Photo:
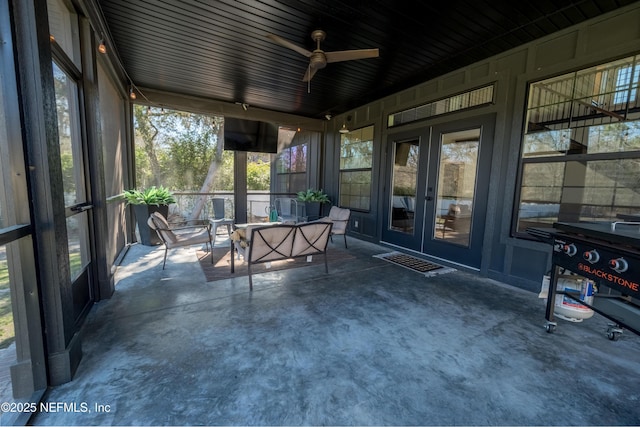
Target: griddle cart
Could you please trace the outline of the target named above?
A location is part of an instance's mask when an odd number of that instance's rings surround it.
[[[546,320],[545,329],[550,333],[554,332],[557,326],[554,315],[555,300],[558,295],[565,295],[612,321],[607,331],[608,339],[617,340],[624,328],[640,335],[640,222],[617,221],[619,222],[603,222],[555,223],[552,229],[533,229],[527,230],[530,234],[552,245],[552,267],[546,307]],[[568,270],[578,275],[591,280],[596,284],[597,291],[594,295],[591,304],[581,299],[579,291],[570,291],[556,290],[561,269]]]

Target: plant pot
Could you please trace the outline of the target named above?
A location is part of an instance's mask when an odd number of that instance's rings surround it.
[[[142,244],[148,246],[154,246],[162,244],[162,242],[158,236],[156,231],[151,229],[148,225],[147,221],[150,215],[155,212],[159,212],[166,218],[168,217],[169,205],[163,205],[159,206],[140,204],[138,205],[133,205],[135,215],[140,238]]]
[[[307,218],[308,221],[311,221],[319,219],[321,214],[322,204],[321,202],[304,202],[305,204],[305,214]]]

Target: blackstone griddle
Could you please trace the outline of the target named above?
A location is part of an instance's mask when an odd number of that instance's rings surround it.
[[[607,331],[608,338],[615,341],[625,328],[640,335],[640,215],[618,215],[620,221],[610,222],[580,222],[576,223],[558,222],[553,225],[553,229],[532,228],[527,230],[528,233],[552,245],[552,267],[546,309],[546,330],[550,333],[555,331],[557,324],[554,317],[555,300],[557,295],[565,295],[612,321]],[[596,285],[596,292],[590,305],[582,299],[579,291],[557,291],[557,284],[561,269],[568,271],[593,281]]]

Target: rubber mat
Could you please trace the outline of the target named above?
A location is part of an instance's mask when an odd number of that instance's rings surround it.
[[[455,270],[455,269],[447,267],[410,255],[399,252],[392,252],[373,256],[401,266],[425,275],[428,276],[447,273]]]

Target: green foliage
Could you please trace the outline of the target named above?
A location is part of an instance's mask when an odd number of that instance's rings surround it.
[[[168,205],[176,202],[176,201],[173,195],[169,190],[162,186],[158,187],[153,186],[142,190],[126,190],[123,197],[124,197],[128,204],[132,204],[134,205],[141,204],[158,206],[163,205]]]
[[[11,302],[9,270],[6,259],[0,259],[0,290],[3,290],[0,294],[0,350],[7,348],[15,341],[15,333],[13,319],[13,314]]]
[[[180,191],[200,191],[212,165],[216,165],[212,190],[228,191],[233,189],[233,152],[224,152],[221,143],[221,128],[224,118],[153,107],[149,109],[141,105],[134,105],[135,141],[136,186],[145,187],[162,185]]]
[[[172,140],[172,144],[169,148],[169,163],[172,164],[176,171],[182,171],[175,176],[175,188],[187,190],[198,190],[206,178],[209,166],[214,159],[214,151],[211,150],[206,135],[185,135]]]
[[[318,190],[310,189],[305,190],[307,191],[301,191],[297,193],[298,199],[299,201],[308,202],[312,202],[329,203],[330,201],[328,195],[324,193],[322,189]]]
[[[75,183],[74,170],[73,157],[70,151],[61,151],[60,156],[63,178],[63,185],[65,192],[71,193],[75,194]]]
[[[411,186],[406,187],[402,186],[394,186],[393,193],[394,196],[408,196],[413,197],[416,195],[416,191],[415,187]]]
[[[213,186],[214,190],[225,191],[233,191],[234,187],[234,151],[223,151],[221,163],[219,163],[219,167],[216,173]]]
[[[269,190],[270,182],[270,162],[256,161],[258,162],[247,162],[247,189],[252,191],[261,190]]]

